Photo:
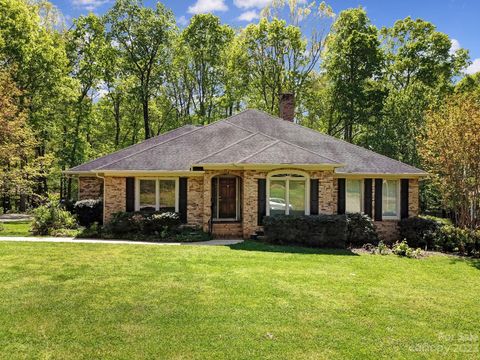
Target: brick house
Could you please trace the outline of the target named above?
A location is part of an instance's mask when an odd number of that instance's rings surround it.
[[[293,109],[288,103],[281,105],[282,119],[257,110],[248,110],[206,126],[185,126],[73,168],[65,172],[79,178],[79,199],[104,198],[104,221],[108,222],[114,212],[148,209],[177,211],[184,223],[212,230],[214,235],[248,238],[261,228],[262,216],[277,214],[331,214],[351,212],[364,212],[373,218],[382,237],[387,240],[396,239],[398,219],[417,215],[419,210],[419,180],[426,175],[424,171],[355,145],[293,123]]]

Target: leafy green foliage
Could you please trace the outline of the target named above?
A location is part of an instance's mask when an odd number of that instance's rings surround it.
[[[404,257],[413,258],[419,258],[421,254],[421,249],[419,248],[415,249],[411,247],[406,243],[408,242],[404,240],[400,242],[397,241],[392,248],[392,252],[396,255]]]
[[[275,244],[297,244],[315,247],[345,248],[347,237],[347,224],[346,217],[342,215],[324,215],[308,216],[277,215],[273,216],[268,216],[264,218],[264,229],[265,235],[268,241]]]
[[[346,215],[347,221],[347,243],[353,246],[361,246],[368,243],[373,244],[377,244],[379,240],[377,232],[374,224],[371,218],[364,214],[358,213],[350,214]]]
[[[417,247],[424,248],[433,249],[434,247],[436,237],[439,230],[441,226],[437,221],[425,218],[419,217],[409,217],[411,218],[402,219],[399,223],[399,229],[401,238],[406,240],[409,246],[417,248]]]
[[[94,223],[99,223],[100,225],[103,221],[103,201],[98,199],[88,199],[84,200],[78,201],[74,204],[74,211],[80,225],[88,227]]]
[[[456,252],[471,256],[480,256],[480,230],[475,230],[465,229],[449,225],[442,226],[438,234],[436,244],[437,248],[445,252]]]
[[[34,235],[63,235],[67,233],[62,230],[77,229],[77,224],[75,218],[67,211],[61,207],[58,197],[50,196],[47,203],[36,208],[33,212],[34,220],[32,224],[32,231]]]
[[[178,213],[166,212],[155,212],[151,213],[147,212],[119,212],[114,214],[111,221],[103,228],[104,233],[110,234],[114,236],[124,238],[134,237],[157,236],[164,240],[168,236],[177,231],[180,224],[180,219]]]

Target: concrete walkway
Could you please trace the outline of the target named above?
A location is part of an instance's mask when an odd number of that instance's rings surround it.
[[[219,246],[225,246],[237,244],[243,242],[243,240],[228,240],[218,239],[201,242],[150,242],[140,241],[118,240],[90,239],[80,239],[69,237],[18,237],[12,236],[10,237],[4,236],[0,237],[0,241],[32,242],[42,242],[65,243],[77,243],[110,244],[119,244],[142,245],[178,245],[176,246],[185,245],[196,245]]]
[[[25,214],[3,214],[1,215],[0,216],[0,222],[18,222],[29,221],[33,219],[33,217],[29,215]]]

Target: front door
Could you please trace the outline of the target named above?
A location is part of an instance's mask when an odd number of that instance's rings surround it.
[[[221,219],[236,219],[237,215],[237,207],[236,203],[237,195],[237,178],[226,178],[219,178],[218,195],[218,217]]]

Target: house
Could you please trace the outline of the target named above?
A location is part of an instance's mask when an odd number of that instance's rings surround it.
[[[204,126],[187,125],[116,152],[70,169],[65,173],[79,177],[79,199],[104,198],[104,222],[108,222],[113,213],[122,211],[155,210],[178,211],[183,223],[201,227],[206,231],[211,229],[216,236],[242,237],[248,238],[260,229],[264,215],[283,214],[330,214],[352,212],[364,212],[373,218],[382,238],[392,241],[397,235],[399,219],[417,215],[419,210],[419,179],[427,175],[424,171],[363,148],[293,123],[293,106],[289,106],[288,101],[280,105],[282,119],[257,110],[246,110],[223,120]]]

